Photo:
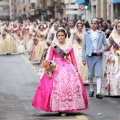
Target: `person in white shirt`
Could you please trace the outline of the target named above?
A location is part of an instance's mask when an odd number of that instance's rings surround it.
[[[104,97],[101,94],[102,71],[102,57],[105,51],[108,47],[108,46],[105,35],[102,31],[98,30],[98,21],[97,19],[93,19],[91,25],[91,27],[92,29],[86,32],[84,36],[83,44],[82,45],[82,59],[83,65],[86,65],[87,63],[88,69],[88,77],[90,86],[90,90],[89,97],[93,97],[94,96],[93,79],[95,76],[97,79],[97,91],[96,98],[101,99]]]
[[[74,34],[76,30],[75,29],[75,24],[73,20],[70,20],[69,22],[70,34]]]

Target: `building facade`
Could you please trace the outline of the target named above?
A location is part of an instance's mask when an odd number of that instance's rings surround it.
[[[91,19],[96,17],[106,19],[104,20],[110,19],[110,9],[111,11],[110,6],[110,0],[92,0],[90,1],[91,3]]]
[[[111,21],[113,21],[115,19],[120,19],[120,0],[112,0],[110,1],[111,7]]]
[[[77,19],[87,19],[88,21],[92,21],[90,20],[96,17],[105,19],[106,20],[110,19],[112,21],[115,19],[120,19],[120,0],[89,0],[91,9],[89,10],[80,10],[78,6],[80,5],[75,2],[78,1],[82,1],[83,5],[85,1],[86,0],[0,0],[0,19],[7,19],[24,18],[24,17],[31,18],[39,18],[42,20],[48,20],[52,18],[56,18],[60,19],[68,17],[67,18],[76,20]],[[73,5],[73,9],[72,7]],[[76,5],[76,9],[75,7]],[[68,7],[69,6],[71,7]]]
[[[15,15],[15,0],[1,0],[0,3],[0,19],[5,19],[9,20],[10,19],[14,19]],[[4,13],[4,14],[3,15],[3,13]]]
[[[91,19],[95,17],[104,18],[102,19],[109,20],[113,21],[115,19],[120,19],[120,0],[93,0],[89,1],[91,2]]]

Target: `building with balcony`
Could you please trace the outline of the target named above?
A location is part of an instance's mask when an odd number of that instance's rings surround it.
[[[97,17],[102,18],[106,20],[110,19],[112,21],[115,19],[120,19],[120,8],[119,10],[120,6],[120,0],[91,0],[91,19],[95,17]]]
[[[35,17],[36,16],[37,4],[37,0],[30,0],[30,6],[29,10],[30,12],[29,13],[30,17]]]
[[[68,19],[77,20],[87,19],[89,22],[91,18],[91,11],[89,10],[85,10],[85,0],[65,0],[65,4],[69,7],[66,7],[66,11]],[[88,0],[89,2],[92,0]]]
[[[15,6],[16,8],[16,18],[21,18],[22,19],[27,17],[28,18],[36,18],[34,17],[39,16],[40,12],[40,1],[42,0],[16,0]]]
[[[64,13],[63,11],[65,18],[66,16],[69,20],[73,20],[77,19],[78,13],[78,8],[77,7],[73,9],[68,7],[67,9],[66,6],[66,5],[70,6],[71,5],[76,5],[76,0],[64,0],[65,5],[64,8]]]
[[[9,19],[7,20],[11,19],[14,19],[15,17],[15,0],[1,0],[0,3],[0,19]]]
[[[95,18],[96,17],[106,19],[104,20],[110,19],[110,0],[91,0],[91,19]]]

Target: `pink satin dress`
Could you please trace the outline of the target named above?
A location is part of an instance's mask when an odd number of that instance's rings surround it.
[[[68,54],[70,56],[72,63],[68,62],[61,57],[58,53],[56,53],[52,47],[50,49],[49,60],[53,60],[57,65],[57,69],[53,72],[53,76],[51,79],[47,77],[46,73],[43,73],[42,78],[41,76],[40,82],[36,91],[32,104],[35,108],[41,110],[49,112],[74,112],[80,110],[84,110],[88,108],[88,101],[86,93],[86,91],[83,84],[82,79],[79,74],[75,71],[79,71],[78,70],[76,62],[74,55],[73,49],[69,44],[67,48],[63,51]]]

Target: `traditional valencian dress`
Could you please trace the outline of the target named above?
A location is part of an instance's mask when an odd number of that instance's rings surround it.
[[[18,46],[17,51],[19,54],[23,54],[25,51],[24,43],[23,40],[18,40],[19,45]]]
[[[0,54],[5,53],[5,47],[4,49],[5,45],[4,47],[4,42],[3,42],[4,40],[1,35],[0,37]]]
[[[45,31],[41,31],[39,30],[37,34],[38,40],[39,38],[39,43],[38,43],[40,48],[39,51],[39,61],[40,61],[44,50],[47,45],[46,42],[46,31],[44,30]]]
[[[113,35],[112,37],[114,41],[112,43],[112,47],[110,49],[110,53],[107,60],[104,74],[103,75],[103,81],[102,88],[102,92],[104,95],[119,96],[120,96],[120,54],[119,52],[118,54],[116,49],[120,48],[120,38],[115,39]]]
[[[60,48],[57,44],[52,44],[51,48],[50,46],[49,56],[48,60],[52,60],[57,64],[57,68],[56,69],[53,73],[53,77],[50,79],[44,71],[43,75],[41,77],[40,82],[36,91],[32,104],[35,108],[41,110],[51,112],[72,112],[80,110],[83,110],[88,108],[88,102],[86,92],[81,78],[76,71],[78,71],[77,65],[76,62],[74,55],[73,49],[69,44],[68,47],[61,51],[63,51],[64,52],[59,52]],[[63,54],[67,54],[65,55],[70,57],[68,58],[71,59],[71,62],[69,62],[62,57]]]
[[[34,44],[33,37],[33,35],[30,39],[30,42],[29,42],[27,50],[30,52],[32,49]]]
[[[10,34],[6,34],[6,38],[2,40],[2,44],[1,48],[2,46],[2,51],[0,51],[6,54],[11,53],[16,53],[16,45],[14,39]]]
[[[82,63],[82,49],[83,35],[78,35],[77,33],[73,33],[75,34],[71,35],[70,41],[73,47],[73,48],[75,55],[76,60],[78,68],[78,71],[82,78],[84,82],[87,82],[88,76],[87,78],[88,74],[87,66],[84,66]]]

